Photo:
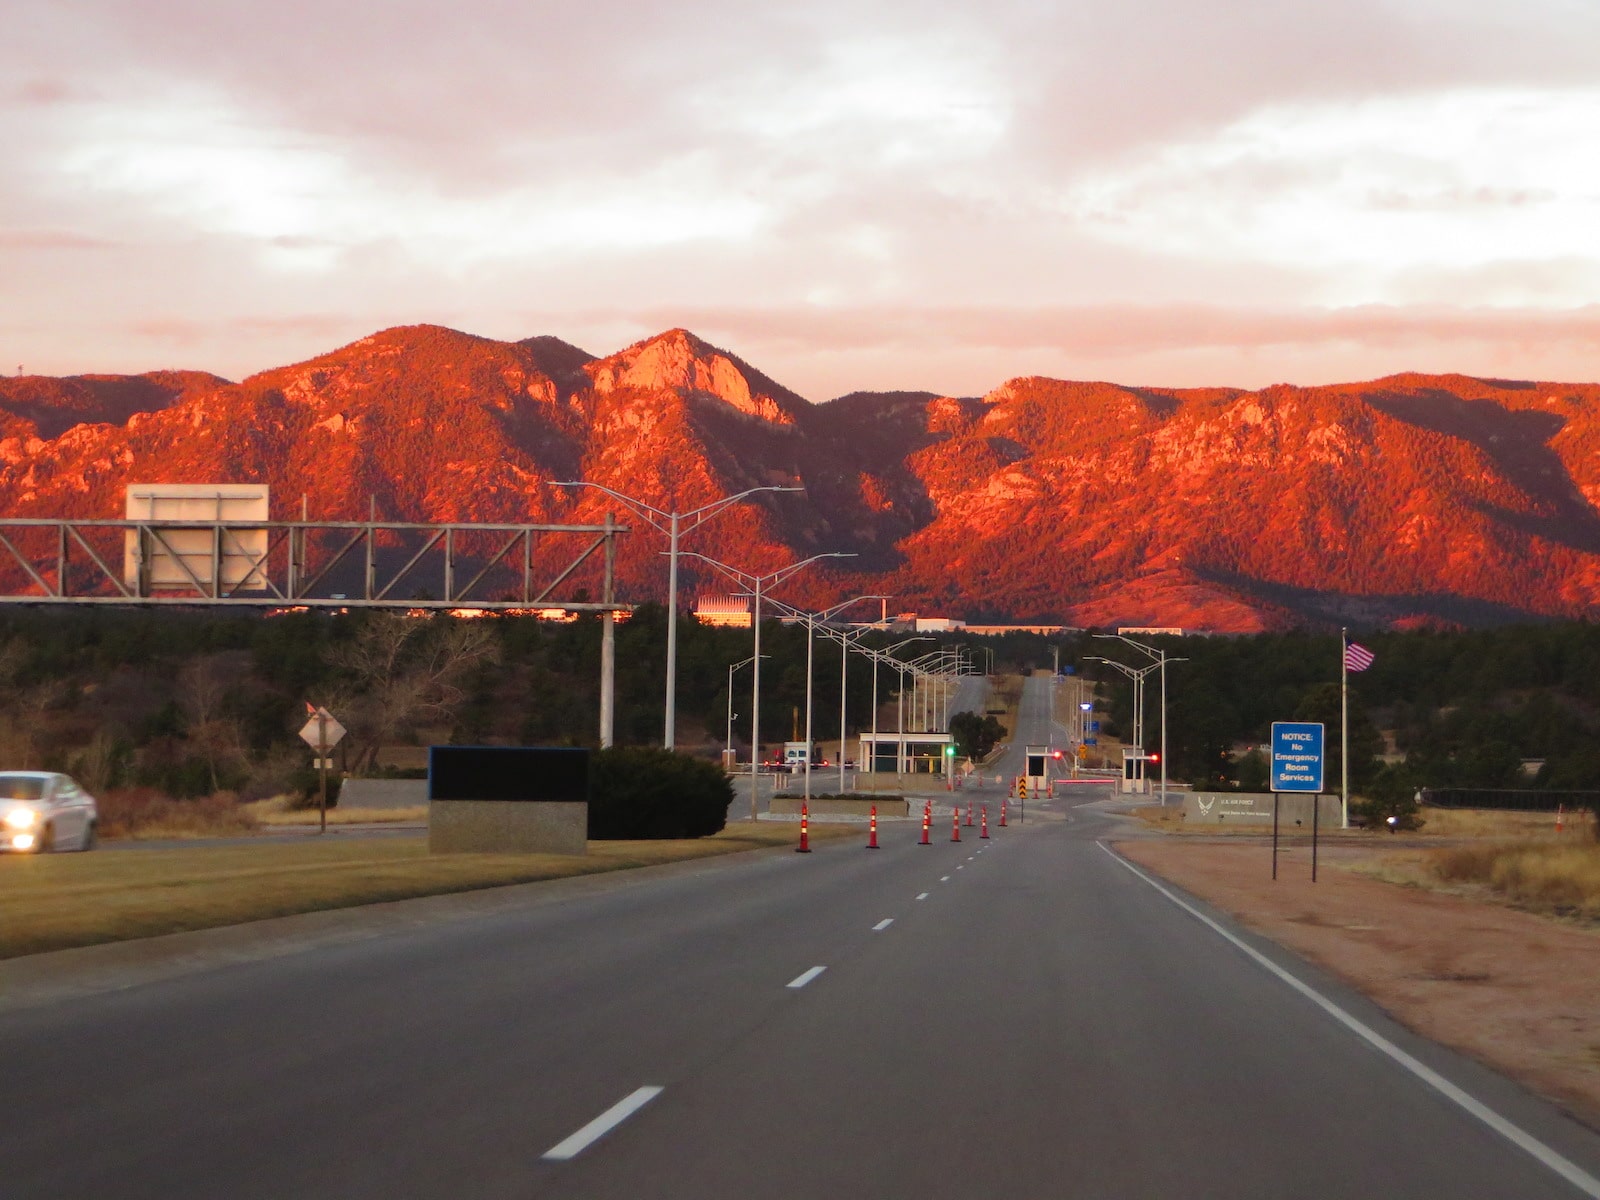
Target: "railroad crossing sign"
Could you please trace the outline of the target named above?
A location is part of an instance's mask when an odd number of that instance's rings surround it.
[[[317,707],[298,735],[313,749],[322,752],[333,749],[346,733],[346,728],[324,707]]]

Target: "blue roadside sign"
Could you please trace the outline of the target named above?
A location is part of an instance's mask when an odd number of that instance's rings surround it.
[[[1308,792],[1319,793],[1323,790],[1324,770],[1324,726],[1320,723],[1292,722],[1274,722],[1272,726],[1270,786],[1273,792]]]

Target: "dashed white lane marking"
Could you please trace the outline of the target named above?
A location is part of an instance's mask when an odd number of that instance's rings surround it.
[[[964,869],[965,864],[959,864],[956,868],[957,871]]]
[[[919,901],[924,900],[929,896],[929,892],[924,892],[917,895],[915,899]]]
[[[951,877],[950,875],[946,875],[941,877],[940,881],[945,882],[950,881]]]
[[[874,932],[880,932],[886,929],[893,924],[893,919],[889,918],[881,921],[872,927]]]
[[[1365,1024],[1182,899],[1149,875],[1100,842],[1100,848],[1139,878],[1324,1011],[1335,1020],[1430,1087],[1567,1181],[1592,1200],[1600,1200],[1600,1180],[1505,1118]]]
[[[642,1108],[663,1091],[661,1086],[645,1086],[639,1088],[542,1155],[543,1160],[565,1161],[573,1158]]]
[[[814,966],[795,978],[786,985],[790,989],[799,989],[804,987],[825,971],[825,966]]]
[[[969,856],[968,862],[973,861],[974,861],[976,855],[972,855],[974,856]]]

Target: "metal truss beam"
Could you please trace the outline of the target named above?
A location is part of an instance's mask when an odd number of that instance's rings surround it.
[[[516,610],[530,608],[568,612],[616,613],[633,607],[614,601],[615,540],[629,528],[609,523],[601,525],[276,521],[77,520],[44,518],[0,518],[0,604],[159,605],[266,607]],[[592,588],[600,599],[576,599],[580,568],[594,561]]]

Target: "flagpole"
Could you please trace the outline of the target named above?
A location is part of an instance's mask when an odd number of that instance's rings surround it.
[[[1341,628],[1341,796],[1342,828],[1349,829],[1348,732],[1348,628]]]

